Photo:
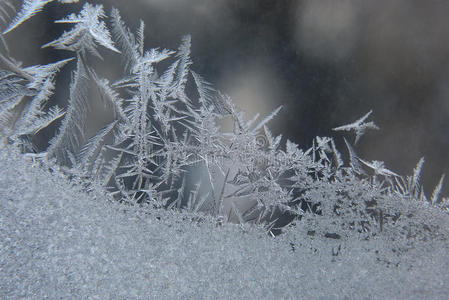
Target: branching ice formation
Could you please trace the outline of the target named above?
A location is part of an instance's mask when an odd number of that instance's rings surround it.
[[[272,134],[267,125],[281,110],[281,106],[259,121],[259,116],[247,119],[228,96],[217,91],[199,74],[191,70],[191,36],[184,36],[177,50],[145,47],[143,21],[135,34],[124,24],[117,9],[111,10],[109,27],[103,6],[86,3],[79,14],[74,14],[55,22],[72,24],[72,29],[44,46],[72,51],[72,58],[46,65],[22,67],[8,51],[5,42],[0,55],[0,126],[4,143],[17,143],[29,155],[39,158],[45,157],[47,166],[57,164],[75,181],[84,186],[87,191],[99,188],[122,203],[169,209],[175,208],[205,213],[227,222],[263,224],[272,233],[287,225],[281,221],[285,216],[329,237],[357,234],[375,234],[389,230],[396,233],[400,223],[419,234],[426,234],[421,227],[413,227],[413,215],[427,207],[440,211],[448,210],[449,200],[440,196],[444,175],[428,201],[419,182],[423,159],[419,161],[412,176],[404,178],[389,170],[379,161],[368,162],[358,157],[352,145],[345,139],[349,160],[346,164],[332,137],[316,137],[311,148],[304,151],[291,141],[282,142],[282,136]],[[0,21],[4,26],[2,38],[42,9],[49,1],[26,0],[15,18],[10,21],[15,9],[8,1],[0,3]],[[122,58],[124,72],[118,80],[104,79],[92,68],[91,60],[100,57],[103,50],[111,51]],[[52,105],[57,71],[74,63],[76,67],[70,86],[68,106],[64,109]],[[62,122],[45,152],[38,154],[32,139],[44,129],[48,129],[57,119]],[[372,110],[352,124],[336,127],[334,131],[354,131],[356,144],[367,129],[379,129],[373,122],[365,122]],[[223,132],[218,121],[230,117],[234,125],[232,132]],[[99,122],[95,117],[100,111],[104,117]],[[195,85],[196,91],[188,87],[189,81]],[[58,1],[63,4],[76,1]]]

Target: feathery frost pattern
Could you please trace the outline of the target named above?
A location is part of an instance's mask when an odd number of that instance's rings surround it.
[[[88,94],[89,80],[87,71],[82,60],[78,56],[77,65],[77,69],[74,75],[70,90],[69,106],[62,124],[56,137],[50,142],[50,146],[48,149],[48,157],[56,157],[58,163],[65,165],[70,165],[70,155],[76,155],[76,154],[82,146],[86,139],[85,135],[86,131],[87,114],[90,104],[88,98]]]
[[[361,136],[365,133],[366,129],[380,129],[372,121],[365,123],[365,120],[371,115],[372,111],[371,109],[369,112],[362,117],[356,121],[350,124],[341,126],[333,129],[335,131],[354,131],[355,135],[355,139],[354,144],[357,144]]]
[[[73,181],[78,182],[89,191],[99,189],[120,202],[141,207],[189,210],[198,215],[207,214],[216,218],[217,222],[252,223],[264,226],[273,235],[286,228],[286,217],[302,228],[323,236],[341,239],[357,233],[367,238],[380,234],[400,235],[404,226],[415,235],[429,236],[413,217],[426,209],[445,213],[448,209],[448,199],[441,196],[444,175],[428,200],[419,181],[424,158],[419,161],[411,176],[403,177],[390,170],[380,161],[367,161],[357,155],[355,146],[367,129],[379,129],[373,121],[366,122],[372,111],[350,124],[334,128],[334,131],[351,132],[355,134],[353,145],[344,137],[346,148],[344,152],[337,150],[338,141],[330,137],[315,137],[312,148],[304,150],[294,143],[270,131],[269,122],[281,113],[282,105],[265,117],[247,116],[233,103],[230,97],[218,91],[199,74],[191,70],[191,36],[183,37],[177,50],[158,48],[146,49],[144,38],[145,25],[142,20],[135,33],[126,26],[117,9],[112,9],[109,30],[102,5],[93,5],[86,3],[79,14],[71,14],[55,23],[73,23],[72,29],[44,46],[72,51],[73,58],[46,65],[22,67],[5,50],[0,55],[0,114],[1,134],[5,143],[17,143],[26,152],[38,152],[32,141],[43,129],[49,129],[56,119],[62,122],[45,152],[32,154],[37,158],[45,156],[47,164],[57,163]],[[102,78],[90,67],[91,55],[101,58],[101,51],[112,51],[123,60],[123,74],[113,81]],[[57,71],[75,64],[67,108],[51,106]],[[8,33],[38,12],[50,1],[34,1],[28,0],[3,34]],[[232,132],[224,132],[218,122],[225,118],[232,119],[234,126]],[[0,18],[5,21],[10,15],[9,6],[0,3]],[[93,118],[101,112],[103,119]],[[60,4],[77,1],[61,0]]]
[[[37,13],[40,12],[47,3],[54,1],[55,0],[25,0],[21,9],[12,22],[8,27],[6,30],[4,30],[2,34],[5,34],[11,31],[30,18]]]
[[[46,4],[54,1],[55,0],[25,0],[23,3],[21,10],[20,10],[12,21],[7,28],[3,31],[3,35],[13,30],[42,10]],[[0,5],[0,18],[4,23],[9,15],[7,7],[13,8],[13,6],[9,0],[4,0]],[[58,2],[63,3],[74,3],[80,0],[58,0]]]
[[[71,23],[75,24],[74,28],[70,31],[66,32],[59,38],[54,41],[42,46],[43,48],[51,46],[57,49],[72,50],[70,51],[80,52],[84,54],[87,50],[96,55],[101,57],[96,49],[95,42],[103,46],[104,47],[114,51],[119,52],[114,46],[114,44],[104,22],[99,19],[105,17],[102,4],[94,6],[86,2],[83,9],[79,15],[72,14],[64,19],[55,21],[55,23]]]

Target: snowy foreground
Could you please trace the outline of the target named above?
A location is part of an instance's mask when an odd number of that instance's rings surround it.
[[[191,222],[185,215],[156,211],[147,214],[139,213],[105,201],[100,195],[86,195],[72,187],[59,175],[36,168],[11,152],[0,151],[0,299],[28,298],[33,299],[55,299],[59,298],[88,299],[447,299],[449,292],[449,258],[447,242],[440,242],[410,250],[400,257],[397,262],[385,263],[381,256],[383,252],[366,251],[377,246],[387,248],[382,240],[367,242],[347,240],[343,242],[326,238],[312,240],[300,235],[295,228],[287,233],[275,238],[270,237],[261,230],[234,225],[216,226],[214,221]]]

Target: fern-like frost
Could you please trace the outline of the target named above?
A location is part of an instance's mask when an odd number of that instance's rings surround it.
[[[72,30],[64,33],[61,37],[53,41],[42,46],[44,48],[50,46],[59,49],[68,50],[84,54],[86,50],[99,57],[101,56],[96,49],[95,42],[115,52],[120,53],[115,47],[110,34],[105,24],[101,19],[105,17],[102,4],[94,6],[88,3],[86,3],[79,15],[72,14],[65,18],[54,22],[57,23],[70,23],[75,24]]]
[[[21,9],[12,22],[3,32],[2,34],[4,35],[13,30],[37,13],[40,12],[47,3],[54,1],[55,0],[25,0]]]

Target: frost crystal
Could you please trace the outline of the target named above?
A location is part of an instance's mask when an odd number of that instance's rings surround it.
[[[0,232],[7,234],[0,239],[0,298],[40,297],[55,298],[69,294],[76,298],[144,298],[149,296],[141,291],[156,291],[152,298],[180,298],[176,291],[167,296],[166,285],[173,284],[188,262],[188,270],[228,269],[237,274],[241,264],[259,276],[256,262],[276,260],[272,267],[285,265],[289,247],[279,247],[273,252],[263,250],[247,263],[253,252],[244,254],[235,246],[251,239],[252,247],[260,244],[253,234],[234,242],[215,239],[209,232],[224,223],[237,223],[241,231],[254,233],[261,225],[270,236],[280,235],[279,240],[288,242],[298,261],[286,267],[291,276],[281,276],[289,287],[298,283],[296,272],[303,272],[305,253],[312,252],[307,258],[307,266],[321,265],[323,256],[346,265],[351,257],[364,258],[363,263],[379,268],[379,263],[399,266],[412,248],[420,259],[434,243],[447,242],[448,214],[448,199],[440,196],[444,175],[428,200],[419,181],[424,159],[419,161],[411,176],[403,177],[390,170],[380,161],[368,161],[359,157],[354,146],[367,129],[379,129],[373,122],[366,122],[372,111],[354,122],[333,130],[355,132],[354,145],[345,140],[347,152],[337,150],[338,141],[330,137],[316,137],[311,148],[307,150],[269,130],[269,122],[281,112],[281,105],[266,117],[246,116],[227,95],[219,92],[199,74],[191,70],[191,36],[184,36],[177,50],[145,47],[144,34],[145,24],[141,21],[135,34],[123,22],[117,9],[111,11],[111,32],[103,20],[105,14],[101,5],[84,4],[82,11],[55,22],[73,24],[73,28],[54,41],[44,45],[71,51],[74,57],[50,64],[24,67],[13,58],[6,45],[0,49],[0,132],[5,148],[18,152],[11,144],[16,144],[32,164],[21,164],[19,169],[11,167],[9,157],[1,150],[0,190],[4,196],[0,206]],[[102,50],[123,58],[122,74],[114,81],[96,73],[91,62]],[[52,105],[57,72],[75,65],[72,77],[67,108]],[[212,285],[220,292],[206,297],[183,281],[177,288],[190,298],[222,298],[225,292],[232,298],[249,298],[234,289],[243,282],[232,277],[226,291],[220,288],[222,281]],[[9,32],[44,7],[49,1],[24,1],[23,8],[5,32]],[[44,151],[35,143],[35,139],[60,119],[61,123]],[[346,272],[345,278],[354,279],[354,270],[359,270],[365,289],[371,288],[366,265],[362,269],[358,262],[353,269],[339,268],[335,273]],[[10,18],[9,1],[0,3],[1,24]],[[282,289],[272,293],[290,298],[297,297],[296,285],[294,291]],[[219,122],[228,118],[233,124],[232,132],[223,132]],[[434,281],[437,291],[444,291],[445,278],[443,274]],[[222,229],[235,239],[242,234],[226,224]],[[41,185],[62,195],[50,197],[42,194]],[[208,227],[197,236],[192,221]],[[7,172],[21,175],[22,184],[17,184]],[[215,255],[198,255],[201,247],[210,252],[209,245]],[[348,293],[347,297],[364,298],[374,295]],[[410,298],[410,291],[396,296],[382,298]],[[31,179],[23,174],[31,173],[44,176]],[[15,278],[16,268],[27,269]],[[447,261],[447,252],[441,251],[442,261]],[[312,270],[314,277],[321,278],[322,273]],[[167,229],[154,219],[169,223]],[[94,297],[98,283],[102,292]],[[341,291],[340,287],[333,286],[330,292]],[[321,283],[309,290],[325,288]],[[232,251],[223,256],[222,249]],[[200,265],[190,262],[199,258]],[[60,4],[77,1],[61,0]],[[283,275],[284,266],[277,272]],[[22,287],[22,276],[27,280]],[[304,298],[317,298],[315,294]]]

